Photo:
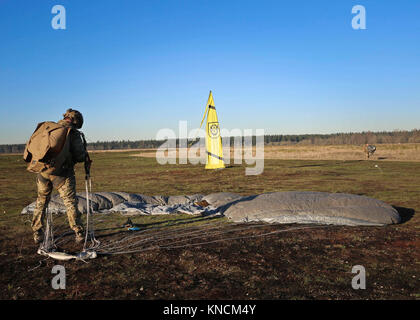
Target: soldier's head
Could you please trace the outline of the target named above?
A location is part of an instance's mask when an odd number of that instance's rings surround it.
[[[68,108],[65,114],[63,114],[63,119],[71,123],[78,129],[79,129],[82,127],[83,123],[83,118],[82,114],[78,111],[70,108],[69,110]]]

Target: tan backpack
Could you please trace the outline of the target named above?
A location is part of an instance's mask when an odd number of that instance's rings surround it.
[[[23,157],[25,161],[29,163],[27,169],[29,172],[39,173],[41,172],[53,175],[59,171],[70,155],[70,149],[68,135],[73,128],[65,127],[57,123],[48,121],[37,124],[37,127],[26,145]]]

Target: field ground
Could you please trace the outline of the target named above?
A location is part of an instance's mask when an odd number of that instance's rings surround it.
[[[420,163],[407,161],[386,161],[376,158],[372,160],[299,160],[265,159],[263,174],[256,176],[245,176],[245,165],[235,165],[221,171],[205,171],[202,165],[158,165],[153,157],[132,157],[136,152],[93,153],[93,191],[121,191],[155,195],[205,194],[224,191],[235,192],[245,195],[276,191],[304,190],[360,194],[380,199],[396,207],[404,219],[402,224],[383,227],[353,227],[331,226],[308,229],[300,229],[264,236],[258,236],[275,230],[287,230],[296,225],[269,225],[258,228],[243,229],[224,220],[219,227],[221,231],[239,228],[230,235],[239,239],[229,240],[209,234],[197,218],[184,215],[137,217],[131,219],[145,230],[173,233],[189,228],[204,228],[200,238],[190,241],[191,246],[169,249],[158,248],[131,254],[101,256],[86,263],[79,261],[59,262],[67,268],[66,290],[52,290],[51,285],[51,269],[57,262],[37,255],[30,228],[30,217],[19,215],[22,208],[36,199],[35,175],[25,171],[25,164],[18,155],[0,155],[0,299],[419,299],[419,257]],[[104,239],[122,236],[126,231],[120,227],[125,218],[117,214],[102,216],[98,234]],[[354,290],[351,286],[353,265],[363,265],[366,270],[366,290]],[[84,191],[83,165],[77,165],[77,190]],[[55,220],[57,229],[61,231],[68,230],[65,219],[62,215]],[[78,248],[69,235],[68,250]],[[377,157],[382,157],[382,150],[378,148]],[[198,242],[211,242],[199,246]]]
[[[268,145],[264,146],[264,159],[304,160],[364,160],[367,158],[363,150],[363,146],[353,145],[328,145],[324,146],[318,145],[304,145],[299,144],[295,145]],[[377,149],[373,156],[371,156],[370,160],[391,161],[420,161],[420,143],[406,143],[404,144],[376,144]],[[144,149],[139,153],[134,153],[134,156],[149,157],[156,157],[156,149]],[[229,148],[224,148],[224,156],[230,155],[230,163],[234,164],[234,151],[236,150],[233,147]],[[200,155],[199,149],[196,150],[197,156]],[[253,151],[253,156],[256,157],[254,146]],[[238,157],[244,158],[244,153]],[[165,158],[169,154],[165,152]],[[179,152],[176,157],[179,158]]]

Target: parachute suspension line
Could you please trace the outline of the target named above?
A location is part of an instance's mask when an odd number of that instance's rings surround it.
[[[49,252],[54,251],[55,248],[56,250],[56,246],[54,238],[54,234],[52,217],[52,213],[49,209],[48,211],[48,205],[46,209],[45,208],[45,213],[46,225],[44,233],[44,238],[42,244],[41,244],[39,249],[43,252]]]
[[[92,216],[91,218],[91,226],[90,228],[92,245],[91,248],[94,249],[98,248],[100,245],[100,241],[98,241],[95,237],[95,233],[93,221]],[[92,193],[92,186],[91,179],[89,179],[89,183],[90,193]],[[90,207],[90,211],[92,212],[92,207]]]
[[[43,250],[47,251],[49,250],[49,246],[50,228],[50,224],[49,217],[48,206],[45,210],[46,222],[46,226],[44,232],[44,237],[43,242],[41,246]]]
[[[217,239],[210,240],[206,241],[201,241],[194,243],[186,243],[182,241],[171,242],[170,244],[161,244],[157,243],[156,245],[151,244],[139,249],[129,247],[125,250],[115,250],[102,251],[101,254],[107,255],[128,254],[132,253],[141,252],[159,249],[175,249],[191,247],[199,246],[226,241],[241,240],[268,236],[276,234],[299,230],[321,228],[330,227],[328,226],[321,226],[320,225],[316,226],[294,227],[285,229],[270,231],[258,234],[240,236],[224,237]],[[240,228],[236,230],[232,229],[227,231],[223,231],[217,234],[222,234],[239,231],[254,227],[266,227],[267,223],[262,225],[248,226],[244,228]],[[216,235],[216,233],[212,234],[208,234],[207,236],[212,236]],[[185,239],[185,241],[193,239],[192,238],[188,239]],[[202,234],[201,236],[194,238],[202,238]]]
[[[94,233],[94,228],[92,216],[91,216],[89,229],[90,237],[92,243],[91,247],[95,247],[95,246],[99,245],[99,241],[96,240]],[[92,195],[92,184],[90,176],[89,179],[89,191]],[[90,204],[88,211],[90,215],[91,212],[94,212]]]
[[[92,221],[93,220],[91,216],[92,211],[91,202],[89,196],[90,193],[92,193],[92,185],[90,176],[87,176],[85,180],[86,200],[86,222],[85,239],[83,248],[83,252],[84,252],[88,249],[94,249],[99,247],[100,243],[95,237],[94,232],[94,227]],[[88,237],[91,241],[91,244],[89,248],[87,248],[87,243]]]
[[[99,252],[102,253],[112,251],[124,250],[148,243],[154,243],[167,240],[173,241],[174,239],[191,236],[198,234],[202,234],[204,229],[208,230],[212,230],[217,228],[224,224],[223,222],[210,222],[202,225],[198,227],[194,227],[176,228],[171,231],[166,230],[154,232],[153,230],[142,230],[135,233],[120,240],[109,243],[100,247]]]
[[[251,235],[235,235],[241,231],[270,226],[268,223],[237,226],[238,225],[226,225],[226,228],[222,228],[225,223],[214,222],[194,227],[176,228],[172,231],[164,230],[156,232],[152,230],[144,230],[137,232],[118,241],[109,242],[99,248],[98,253],[107,255],[140,252],[159,249],[170,249],[199,246],[207,244],[240,239],[245,239],[268,236],[275,234],[298,230],[321,228],[325,228],[330,226],[320,225],[288,228],[279,230],[269,230],[269,231]],[[224,236],[229,233],[234,235],[229,237]]]
[[[55,247],[54,236],[53,225],[52,216],[52,212],[47,208],[45,209],[46,221],[46,230],[43,245],[43,249],[48,252]]]
[[[88,180],[90,180],[90,177],[89,179],[85,179],[85,183],[86,199],[86,222],[85,239],[83,249],[84,252],[86,249],[87,240],[90,232],[89,224],[90,208],[89,194],[88,185]]]
[[[86,152],[86,156],[84,164],[85,170],[85,180],[86,202],[86,222],[85,239],[83,248],[83,252],[86,252],[87,240],[89,236],[91,241],[91,245],[88,249],[93,249],[99,247],[100,243],[95,237],[92,223],[90,218],[92,210],[89,197],[89,193],[92,193],[92,186],[90,174],[90,167],[92,162],[87,151],[87,144],[86,139],[84,133],[80,132],[84,147]]]

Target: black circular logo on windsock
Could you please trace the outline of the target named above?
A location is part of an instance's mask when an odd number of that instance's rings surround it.
[[[209,128],[208,127],[209,136],[212,138],[218,138],[220,135],[219,123],[217,122],[211,122],[208,124]]]

